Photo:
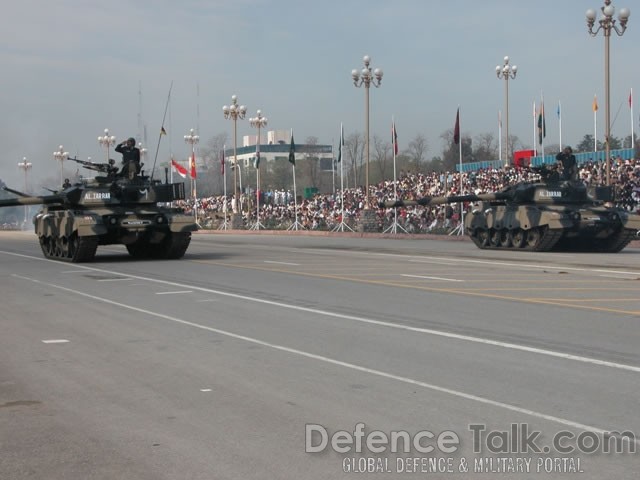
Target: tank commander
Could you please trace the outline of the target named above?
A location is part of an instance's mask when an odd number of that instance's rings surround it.
[[[577,164],[575,155],[573,155],[571,146],[566,146],[563,151],[557,154],[556,159],[561,164],[562,168],[562,180],[573,181],[577,180],[578,172],[577,168]]]
[[[62,187],[63,189],[67,189],[67,188],[71,187],[71,183],[69,179],[67,178],[65,178]]]
[[[134,138],[130,137],[126,141],[122,142],[116,146],[115,151],[122,154],[122,167],[119,175],[126,178],[133,179],[138,173],[139,175],[141,169],[140,158],[140,151],[136,146],[136,142]]]

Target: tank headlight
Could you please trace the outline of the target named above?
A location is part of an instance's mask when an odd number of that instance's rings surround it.
[[[156,223],[161,224],[166,223],[165,219],[162,215],[158,215],[156,218]]]
[[[112,225],[116,225],[117,223],[117,218],[115,217],[110,217],[109,220],[109,224]]]

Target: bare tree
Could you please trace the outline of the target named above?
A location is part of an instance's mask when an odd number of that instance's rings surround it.
[[[198,180],[198,191],[199,195],[204,196],[215,194],[220,194],[224,191],[223,178],[220,161],[221,157],[221,153],[228,140],[228,133],[220,133],[210,138],[200,149],[200,156],[204,161],[204,165],[205,169]],[[227,175],[227,189],[232,188],[232,175]],[[231,177],[231,183],[229,183],[229,177]]]
[[[499,158],[497,141],[492,133],[484,133],[476,136],[474,142],[475,147],[473,153],[474,161],[491,161]]]
[[[346,138],[344,148],[346,152],[345,159],[348,161],[346,165],[348,165],[347,172],[348,176],[351,170],[353,177],[353,187],[355,188],[360,183],[360,179],[364,155],[364,139],[362,134],[358,133],[353,133]]]
[[[376,181],[378,182],[388,178],[393,173],[387,171],[389,168],[390,160],[393,156],[391,143],[382,139],[379,135],[374,135],[373,140],[373,162],[377,165],[378,175]]]
[[[428,150],[428,143],[426,139],[423,135],[419,134],[413,139],[409,142],[408,147],[404,152],[410,157],[414,167],[415,173],[419,173],[421,166],[426,159],[427,154]]]
[[[319,137],[311,136],[306,138],[305,143],[306,152],[304,152],[305,166],[305,172],[308,178],[309,185],[316,188],[319,184],[319,158],[315,147],[317,146]]]

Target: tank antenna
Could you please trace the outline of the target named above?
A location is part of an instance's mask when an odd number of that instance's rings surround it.
[[[172,90],[173,81],[172,80],[169,90],[165,107],[162,122],[157,144],[154,160],[153,167],[151,173],[150,180],[153,180],[154,173],[157,159],[159,151],[160,142],[163,135],[166,134],[166,130],[164,129],[164,125],[166,117],[168,106],[169,106],[171,90]]]

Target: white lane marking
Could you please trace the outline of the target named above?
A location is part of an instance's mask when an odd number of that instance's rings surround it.
[[[191,286],[169,281],[133,275],[128,276],[140,280],[178,287],[189,287],[195,290],[232,298],[298,311],[346,320],[356,321],[363,323],[436,336],[522,351],[534,354],[538,354],[595,365],[640,373],[640,367],[560,352],[493,340],[480,337],[476,337],[429,329],[398,324],[348,315],[327,311],[256,298],[233,293],[210,289],[202,287]],[[0,251],[0,253],[41,261],[58,263],[57,261],[10,252]],[[117,272],[85,266],[84,269],[101,273],[118,274]],[[15,277],[30,280],[30,278],[12,274]]]
[[[286,262],[276,261],[264,261],[264,263],[275,264],[285,265],[294,266],[298,266],[301,264],[295,263]]]
[[[192,293],[192,290],[182,290],[180,291],[175,291],[157,292],[154,294],[158,295],[168,295],[175,294]]]
[[[453,279],[440,277],[428,276],[415,275],[405,274],[401,274],[401,276],[406,277],[424,279],[436,280],[454,282],[462,282],[465,280],[457,279]]]
[[[621,270],[601,269],[595,269],[554,265],[534,264],[510,262],[502,262],[490,260],[464,259],[453,257],[431,257],[426,258],[414,255],[386,253],[349,251],[350,252],[342,252],[335,250],[326,250],[319,248],[315,249],[307,249],[304,253],[325,254],[330,254],[334,256],[338,254],[349,256],[359,255],[362,256],[373,256],[405,259],[409,262],[419,260],[425,261],[438,260],[452,262],[455,264],[468,263],[492,266],[494,265],[526,269],[536,268],[537,269],[550,269],[580,272],[610,273],[633,275],[638,275],[639,272]],[[6,254],[11,252],[2,252]]]
[[[200,324],[163,314],[99,297],[58,285],[23,276],[12,275],[19,278],[58,289],[97,301],[105,303],[188,326],[280,351],[314,360],[381,377],[420,387],[464,399],[499,408],[564,425],[581,430],[604,435],[610,434],[612,430],[606,430],[560,417],[550,415],[498,401],[406,377],[312,353],[265,341],[255,338]],[[633,442],[640,446],[640,439],[634,439]]]
[[[628,273],[623,275],[634,275],[636,278],[625,277],[616,275],[605,275],[603,274],[597,276],[601,277],[610,278],[625,280],[633,280],[638,278],[638,274],[636,273],[630,274],[632,273]]]
[[[200,389],[201,392],[210,392],[213,390],[211,389]]]
[[[101,282],[107,282],[118,281],[127,280],[131,280],[131,278],[129,277],[120,277],[122,278],[104,279],[100,279],[96,281]]]
[[[418,260],[409,260],[410,263],[424,263],[438,265],[452,266],[457,265],[456,263],[444,261],[434,261],[422,259]]]
[[[220,300],[218,299],[202,299],[200,300],[196,300],[197,304],[199,302],[217,302]]]
[[[42,340],[42,343],[48,344],[52,344],[69,343],[69,340],[65,339],[51,339],[47,340]]]

